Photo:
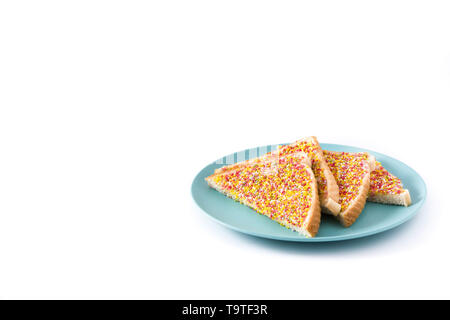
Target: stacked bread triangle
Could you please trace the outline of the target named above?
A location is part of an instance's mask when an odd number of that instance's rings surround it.
[[[216,170],[212,175],[206,178],[208,185],[229,197],[246,205],[286,227],[296,231],[308,237],[314,237],[319,229],[321,213],[329,214],[337,218],[344,227],[349,227],[354,223],[363,211],[366,201],[408,206],[411,202],[408,190],[403,188],[401,180],[390,173],[371,155],[365,152],[353,153],[322,150],[316,137],[308,137],[280,147],[276,150],[253,159],[225,166]]]

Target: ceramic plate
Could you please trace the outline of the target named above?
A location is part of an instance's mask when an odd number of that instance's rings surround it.
[[[225,165],[256,157],[276,149],[277,146],[265,146],[246,150],[228,155],[208,165],[199,172],[193,181],[191,190],[194,201],[207,215],[216,221],[234,230],[255,236],[279,240],[308,242],[335,241],[358,238],[382,232],[400,225],[413,217],[424,203],[426,196],[426,185],[418,173],[404,163],[380,153],[360,148],[333,144],[321,143],[321,147],[326,150],[352,152],[368,152],[375,156],[387,170],[401,179],[405,188],[409,190],[411,196],[412,204],[408,207],[380,204],[367,202],[363,211],[355,223],[348,228],[342,227],[335,218],[327,215],[322,215],[322,219],[318,234],[313,238],[307,238],[289,229],[245,206],[225,196],[207,185],[204,178],[212,174],[215,169]]]

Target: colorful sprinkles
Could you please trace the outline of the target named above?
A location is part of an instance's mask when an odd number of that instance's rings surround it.
[[[234,171],[230,171],[214,176],[213,181],[220,187],[226,190],[233,198],[254,208],[257,212],[265,215],[274,220],[286,222],[292,225],[301,227],[303,224],[312,204],[314,178],[310,176],[306,165],[298,158],[294,156],[286,156],[273,161],[258,162],[248,166],[241,167]]]
[[[323,170],[320,164],[319,156],[321,149],[319,145],[310,141],[297,141],[294,145],[289,145],[281,146],[279,150],[281,156],[298,152],[302,152],[306,153],[311,160],[311,167],[317,180],[318,190],[320,196],[327,196],[327,181]]]
[[[354,153],[340,152],[336,153],[323,150],[324,155],[329,167],[335,178],[339,188],[341,211],[344,212],[358,196],[363,179],[370,171],[369,165],[367,161],[367,153]]]
[[[380,162],[376,161],[375,169],[371,172],[370,177],[370,181],[371,179],[370,185],[369,196],[375,196],[380,194],[385,195],[397,195],[406,192],[400,179],[389,172],[382,166]]]

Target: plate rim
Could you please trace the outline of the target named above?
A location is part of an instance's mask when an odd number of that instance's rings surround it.
[[[425,181],[415,170],[403,162],[399,160],[379,152],[363,148],[346,145],[322,142],[324,143],[319,143],[323,149],[332,146],[337,148],[341,147],[357,149],[360,152],[367,152],[381,155],[400,164],[413,172],[420,180],[423,192],[423,198],[415,204],[419,207],[411,213],[394,223],[378,228],[359,233],[344,235],[321,237],[314,237],[310,238],[304,237],[294,238],[258,233],[243,229],[227,223],[215,217],[201,207],[197,201],[194,194],[195,193],[194,188],[198,179],[203,170],[216,162],[217,160],[210,163],[203,167],[195,176],[191,185],[191,196],[197,207],[207,215],[212,220],[228,228],[241,233],[260,238],[282,241],[293,242],[331,242],[356,239],[366,237],[387,231],[395,228],[403,224],[413,218],[424,205],[428,193]],[[268,145],[264,146],[259,146],[242,150],[230,154],[234,154],[257,148],[272,146],[274,145]],[[284,145],[288,143],[282,143],[278,145]],[[327,145],[327,147],[323,147],[323,145]]]

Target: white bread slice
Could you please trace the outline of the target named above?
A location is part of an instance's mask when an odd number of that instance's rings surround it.
[[[325,158],[336,180],[339,187],[339,191],[341,211],[337,217],[343,226],[348,227],[352,225],[360,215],[366,203],[370,185],[370,173],[374,167],[375,163],[375,158],[366,152],[356,153],[338,152],[323,150]]]
[[[380,162],[376,161],[375,168],[371,173],[370,178],[371,181],[369,190],[368,201],[381,203],[398,205],[405,206],[409,206],[411,203],[411,199],[410,194],[408,190],[403,188],[403,185],[400,179],[392,174],[382,166]]]
[[[305,162],[305,156],[300,153],[295,153],[280,157],[269,157],[252,161],[219,171],[206,178],[208,185],[229,197],[246,205],[286,227],[296,231],[308,237],[313,237],[317,234],[320,223],[320,209],[317,185],[314,174],[311,169]]]

